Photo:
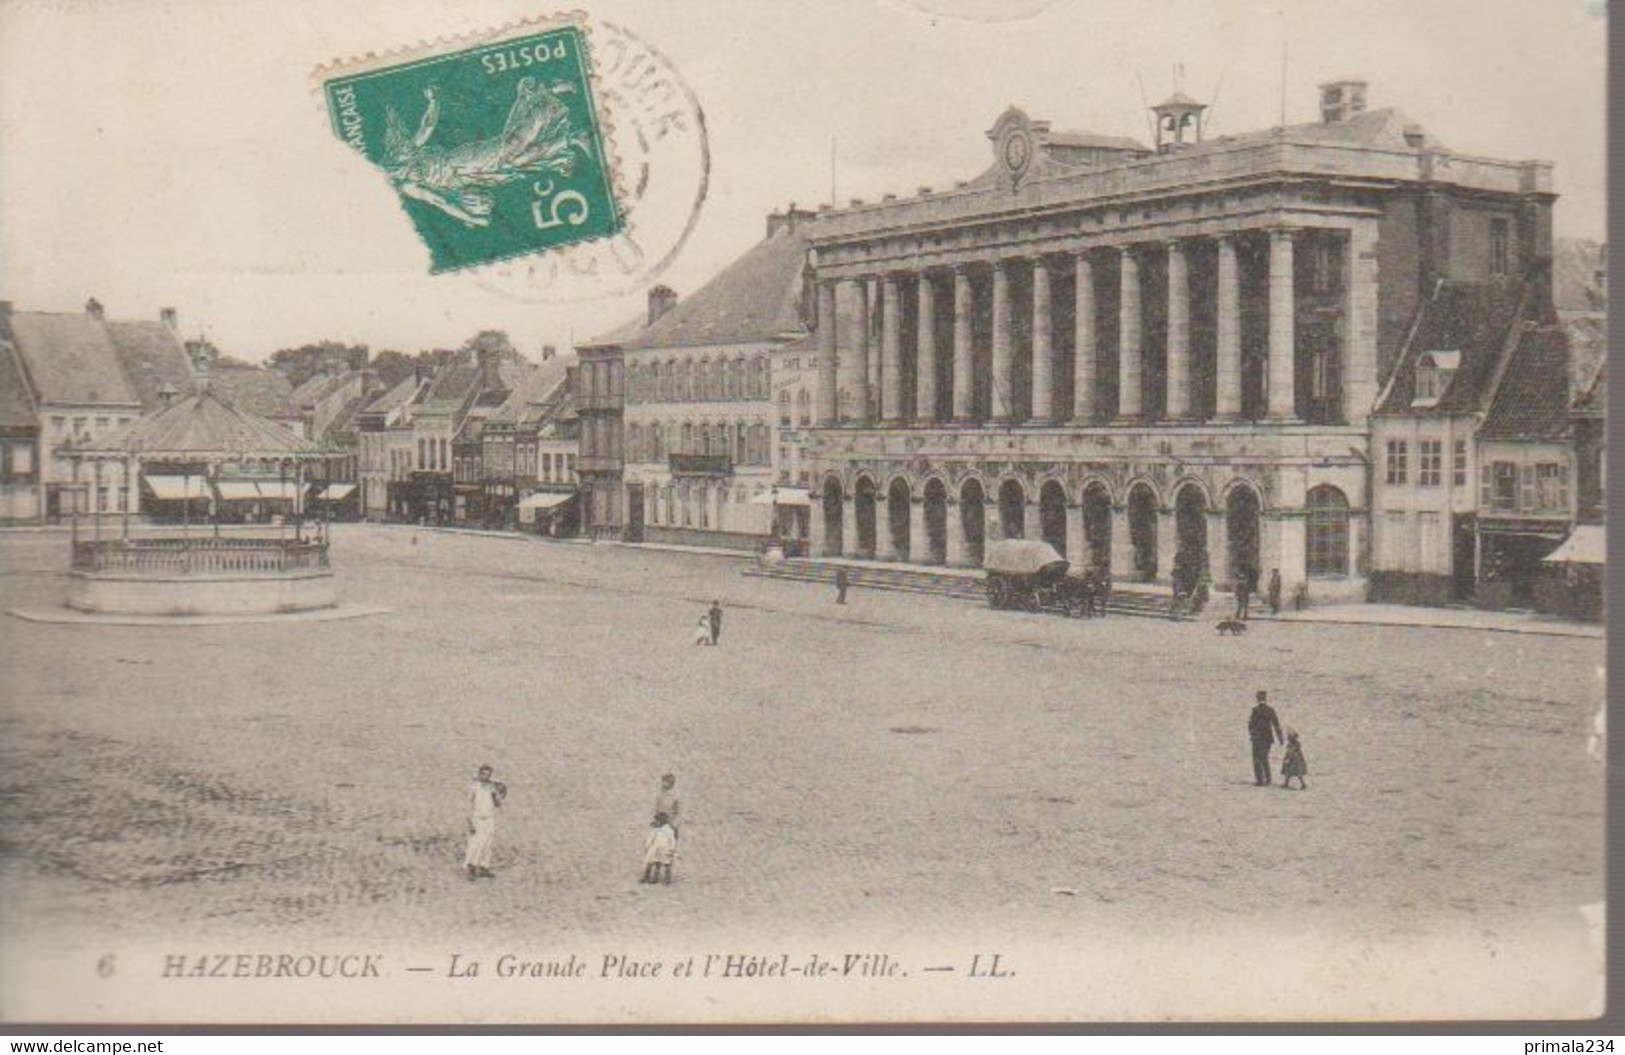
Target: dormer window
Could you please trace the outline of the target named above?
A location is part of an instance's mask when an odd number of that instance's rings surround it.
[[[1412,403],[1413,407],[1434,407],[1446,392],[1459,365],[1460,351],[1426,351],[1418,358],[1415,374],[1415,393]]]

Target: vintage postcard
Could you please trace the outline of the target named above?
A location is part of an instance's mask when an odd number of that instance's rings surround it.
[[[1580,1032],[1605,1003],[1606,10],[1596,1],[961,0],[376,3],[20,0],[0,7],[0,1013],[3,1023],[515,1024],[1572,1020]]]

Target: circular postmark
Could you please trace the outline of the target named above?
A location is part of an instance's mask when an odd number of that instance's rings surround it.
[[[708,191],[709,149],[703,112],[692,90],[662,53],[622,27],[601,21],[592,28],[591,45],[595,89],[608,132],[610,160],[615,167],[625,226],[619,234],[503,262],[470,272],[478,286],[509,299],[531,302],[570,302],[612,297],[635,291],[655,279],[672,262],[696,224]]]

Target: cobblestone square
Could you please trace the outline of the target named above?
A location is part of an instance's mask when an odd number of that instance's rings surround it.
[[[1580,908],[1603,900],[1604,772],[1584,748],[1602,690],[1601,641],[1421,628],[1257,623],[1244,639],[1217,636],[1211,619],[1074,621],[935,598],[856,591],[845,608],[816,586],[742,577],[739,562],[698,555],[347,525],[333,531],[342,598],[390,611],[347,621],[180,628],[39,625],[8,617],[0,734],[0,972],[45,956],[73,964],[121,949],[219,950],[344,940],[420,951],[434,964],[461,948],[582,949],[777,948],[836,935],[875,951],[1024,949],[1040,1017],[1200,1015],[1213,1012],[1397,1014],[1586,1009],[1594,999],[1595,957]],[[1244,722],[1258,687],[1304,740],[1308,791],[1254,788]],[[40,532],[0,538],[7,607],[48,605],[65,593],[66,536]],[[486,762],[511,789],[497,832],[494,881],[468,882],[461,872],[467,781]],[[673,886],[641,886],[642,841],[661,773],[677,774],[683,824]],[[719,648],[693,645],[694,622],[714,598],[727,611]],[[996,1015],[1022,1001],[968,995],[938,1015]]]

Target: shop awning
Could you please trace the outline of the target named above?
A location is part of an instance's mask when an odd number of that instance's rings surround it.
[[[542,492],[529,495],[520,501],[519,508],[524,510],[539,509],[551,509],[561,505],[576,497],[575,492]]]
[[[207,498],[209,494],[205,479],[201,476],[156,476],[148,475],[143,478],[157,500],[182,500],[186,498]]]
[[[339,501],[348,497],[356,490],[356,485],[352,483],[336,483],[327,485],[312,497],[320,500]]]
[[[749,500],[749,504],[789,506],[810,506],[810,493],[806,489],[791,487],[776,487],[755,496]]]
[[[1604,528],[1600,525],[1578,525],[1561,545],[1543,560],[1547,563],[1559,563],[1604,565],[1606,561],[1606,540]]]
[[[292,501],[298,496],[298,488],[294,480],[258,480],[257,485],[259,496],[266,499]]]
[[[255,482],[251,480],[221,480],[216,485],[220,498],[227,501],[238,500],[258,501],[261,497],[261,493]]]

